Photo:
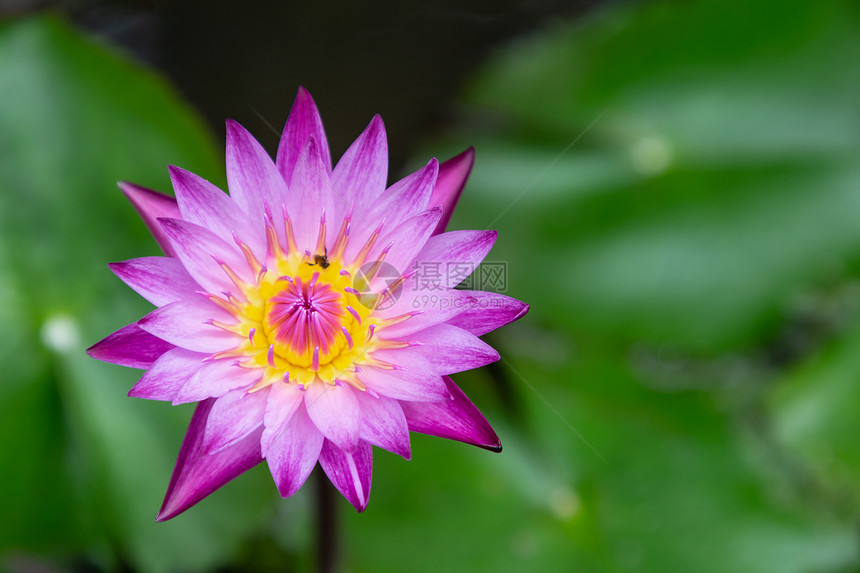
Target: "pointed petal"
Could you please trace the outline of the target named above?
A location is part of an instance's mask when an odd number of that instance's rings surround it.
[[[436,371],[441,374],[449,374],[481,367],[485,365],[500,359],[499,353],[489,345],[474,335],[460,328],[447,324],[440,324],[413,334],[409,337],[409,341],[421,343],[412,349],[429,360]]]
[[[344,452],[329,440],[325,440],[319,459],[321,466],[331,481],[340,492],[359,512],[363,512],[367,505],[370,493],[372,473],[372,447],[369,443],[361,441],[355,451],[350,454]]]
[[[406,419],[402,409],[398,401],[384,396],[372,396],[366,392],[355,392],[361,409],[362,423],[360,435],[361,439],[410,460],[410,446],[409,431]]]
[[[145,331],[135,322],[116,331],[86,350],[90,357],[107,362],[133,368],[145,369],[150,367],[157,358],[174,347],[174,345]]]
[[[234,231],[256,253],[265,253],[266,243],[262,225],[257,224],[241,210],[234,200],[217,187],[195,174],[174,166],[169,166],[169,172],[174,188],[179,209],[184,220],[207,229],[227,243],[232,244]]]
[[[417,313],[406,320],[378,330],[380,336],[390,339],[401,339],[413,333],[436,324],[447,322],[469,309],[477,308],[477,299],[468,291],[440,288],[436,285],[428,286],[422,282],[421,277],[415,276],[406,281],[392,305],[376,310],[375,314],[383,318],[393,318],[402,316],[408,313]]]
[[[300,87],[281,137],[276,158],[277,167],[285,182],[290,181],[300,154],[308,138],[312,136],[316,139],[321,151],[323,163],[328,174],[332,169],[329,148],[322,122],[317,108],[311,96],[304,87]]]
[[[201,401],[208,398],[220,398],[232,390],[240,388],[248,388],[259,382],[262,376],[262,370],[257,368],[244,368],[231,358],[227,358],[205,362],[198,369],[181,387],[173,400],[173,404],[180,404]]]
[[[358,446],[361,423],[361,412],[352,387],[345,385],[339,386],[326,384],[317,382],[310,385],[305,393],[305,404],[308,414],[313,422],[326,438],[335,443],[337,447],[347,452],[351,452]]]
[[[273,211],[287,200],[287,186],[268,154],[250,133],[233,120],[227,120],[227,177],[230,196],[249,217],[254,224],[262,224],[265,210],[263,205],[268,204]]]
[[[250,283],[252,279],[247,263],[236,248],[227,243],[205,228],[177,219],[159,219],[163,229],[176,254],[190,275],[209,293],[219,293],[224,290],[236,289],[216,260],[223,261],[244,281]]]
[[[205,429],[202,450],[206,455],[210,455],[230,446],[256,430],[262,427],[264,414],[268,393],[268,388],[250,394],[243,388],[230,391],[216,400],[209,414]]]
[[[176,256],[157,219],[162,218],[179,218],[180,214],[177,204],[174,198],[138,185],[126,182],[119,182],[118,186],[130,201],[162,250],[168,256]]]
[[[357,374],[358,378],[370,389],[381,395],[401,400],[428,401],[436,401],[449,399],[450,395],[441,378],[427,359],[413,351],[406,349],[378,351],[373,352],[373,358],[377,359],[396,365],[396,369],[383,369],[367,366],[362,366],[362,370]]]
[[[127,393],[131,397],[168,401],[174,400],[183,384],[203,365],[203,360],[206,355],[179,348],[173,348],[160,356],[149,368],[134,387]]]
[[[298,407],[303,403],[304,393],[298,389],[296,384],[278,382],[271,386],[264,415],[264,423],[265,427],[262,437],[262,452],[264,457],[268,457],[269,449],[274,439],[280,434],[284,427],[292,418]]]
[[[272,438],[266,457],[272,475],[281,496],[285,498],[294,494],[304,483],[316,464],[323,446],[324,437],[310,419],[304,407],[299,407],[290,419]]]
[[[161,306],[190,296],[200,288],[178,259],[170,257],[144,257],[121,262],[109,264],[109,268],[126,284],[147,300],[156,306]]]
[[[175,345],[189,350],[211,354],[235,347],[240,341],[239,337],[208,323],[211,318],[226,323],[236,322],[231,315],[203,299],[187,299],[171,303],[155,310],[138,321],[138,325],[149,333]]]
[[[449,377],[443,377],[447,387],[454,399],[440,402],[400,402],[411,431],[446,438],[471,444],[496,452],[501,451],[501,442],[483,415]]]
[[[420,280],[424,278],[422,271],[427,269],[434,273],[441,269],[441,275],[438,279],[438,284],[445,287],[454,288],[469,276],[484,259],[491,249],[498,235],[497,231],[480,231],[460,230],[434,235],[429,239],[415,258],[416,277]]]
[[[436,234],[444,232],[449,222],[454,209],[461,195],[474,163],[475,148],[471,147],[459,155],[446,161],[439,166],[439,171],[435,186],[429,202],[430,206],[442,206],[443,214],[435,230]]]
[[[357,217],[359,221],[385,188],[387,180],[388,162],[388,150],[384,125],[380,116],[376,115],[362,134],[348,149],[332,171],[331,181],[336,195],[341,198],[347,209],[351,205],[355,205]]]
[[[331,182],[322,158],[320,147],[314,137],[309,137],[303,148],[292,175],[289,197],[286,204],[288,213],[291,217],[297,244],[300,250],[308,250],[315,254],[321,216],[324,210],[328,220],[332,217],[334,210],[334,201],[340,200],[333,196]]]
[[[379,221],[386,217],[386,223],[393,228],[406,220],[427,210],[431,193],[432,193],[438,171],[438,163],[437,159],[431,159],[426,166],[402,179],[387,189],[380,197],[371,208],[366,218],[370,221]],[[371,227],[369,225],[365,225],[366,230]]]
[[[208,417],[215,400],[211,399],[200,403],[195,411],[181,448],[163,504],[156,520],[164,521],[178,515],[210,494],[226,483],[262,461],[260,453],[260,442],[261,428],[220,452],[209,455],[203,454],[203,438]]]
[[[475,335],[480,336],[516,320],[524,316],[529,311],[529,305],[516,299],[497,293],[478,291],[458,291],[471,297],[472,302],[462,306],[462,312],[451,318],[448,323],[462,328]]]
[[[381,248],[390,244],[394,246],[386,256],[385,261],[403,274],[411,270],[416,256],[430,237],[441,215],[441,208],[436,207],[406,220],[394,228],[382,233],[377,244],[380,251],[375,252],[370,260],[381,257]]]

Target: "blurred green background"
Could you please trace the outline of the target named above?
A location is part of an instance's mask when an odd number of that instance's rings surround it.
[[[289,500],[280,500],[263,464],[167,524],[154,522],[191,409],[125,397],[140,372],[92,361],[84,348],[148,311],[148,305],[112,276],[105,263],[157,253],[157,248],[116,187],[120,178],[168,191],[167,164],[180,165],[223,185],[223,117],[240,119],[274,152],[279,131],[300,82],[316,97],[337,157],[376,111],[386,120],[393,157],[392,182],[433,155],[444,159],[474,144],[477,164],[450,228],[499,229],[501,238],[487,260],[508,263],[507,293],[532,304],[525,319],[486,337],[504,356],[499,364],[455,377],[494,425],[506,449],[499,455],[440,439],[414,436],[412,462],[376,450],[372,502],[361,516],[340,498],[343,570],[360,572],[449,571],[846,573],[860,571],[860,79],[860,7],[853,1],[658,0],[641,2],[444,6],[398,11],[380,3],[354,22],[346,9],[329,26],[318,18],[327,8],[289,7],[285,35],[244,48],[253,58],[224,58],[217,33],[201,44],[176,38],[204,36],[214,12],[134,2],[115,12],[92,7],[42,12],[22,1],[0,21],[0,530],[0,567],[11,572],[309,571],[313,568],[314,483]],[[272,14],[247,9],[224,44],[234,47]],[[281,52],[292,42],[308,50],[279,61]],[[372,64],[378,46],[388,47],[377,70]],[[322,41],[349,29],[341,45]],[[159,65],[172,81],[138,60]]]

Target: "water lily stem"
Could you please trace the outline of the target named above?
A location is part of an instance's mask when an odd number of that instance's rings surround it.
[[[337,573],[340,549],[339,542],[336,490],[322,470],[318,466],[314,472],[316,477],[317,515],[316,547],[317,559],[317,572],[322,573]]]

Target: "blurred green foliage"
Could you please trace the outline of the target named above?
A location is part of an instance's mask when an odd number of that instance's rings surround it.
[[[9,559],[26,552],[42,552],[61,561],[75,559],[114,571],[122,562],[142,571],[171,571],[207,568],[225,561],[259,525],[261,516],[271,514],[269,485],[258,474],[228,488],[185,521],[158,526],[154,521],[191,410],[126,398],[138,372],[93,361],[82,353],[89,344],[149,311],[146,303],[128,295],[105,263],[159,252],[115,184],[122,178],[164,189],[169,187],[166,166],[173,163],[215,176],[225,169],[208,133],[199,120],[160,79],[78,35],[57,19],[39,18],[6,25],[0,32],[0,289],[0,364],[4,365],[0,387],[0,483],[0,550]]]
[[[495,426],[506,448],[500,456],[442,440],[415,436],[411,463],[377,449],[371,506],[359,516],[343,500],[345,563],[353,571],[843,572],[860,570],[860,440],[860,223],[860,11],[853,2],[700,0],[613,5],[581,21],[555,24],[498,52],[468,88],[453,141],[433,142],[428,153],[445,157],[470,142],[478,149],[477,164],[451,228],[498,228],[501,236],[489,259],[508,264],[508,293],[532,304],[526,319],[489,337],[505,357],[500,365],[456,378]],[[81,559],[105,570],[194,571],[226,566],[287,571],[307,565],[311,549],[308,488],[281,503],[262,466],[166,525],[153,523],[190,410],[125,398],[136,373],[91,361],[81,354],[86,345],[146,312],[148,308],[109,274],[103,263],[157,252],[114,184],[120,178],[167,190],[166,164],[174,163],[223,183],[223,166],[209,133],[160,79],[74,33],[58,20],[43,17],[0,27],[0,362],[4,368],[0,397],[0,508],[0,555],[32,553],[65,565]]]

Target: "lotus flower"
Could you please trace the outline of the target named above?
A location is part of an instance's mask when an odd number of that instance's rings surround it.
[[[126,182],[120,184],[167,256],[134,259],[110,265],[115,275],[158,308],[91,347],[88,354],[100,360],[147,370],[128,395],[178,404],[198,401],[157,520],[171,519],[265,458],[281,496],[292,496],[318,464],[343,496],[360,512],[366,508],[371,487],[372,445],[410,459],[410,431],[457,440],[498,452],[501,441],[478,410],[448,375],[499,360],[499,354],[478,337],[525,314],[528,305],[498,293],[453,289],[462,277],[443,277],[433,285],[415,279],[423,263],[476,265],[484,259],[497,237],[494,231],[444,231],[474,161],[471,149],[439,166],[436,160],[387,188],[387,144],[382,120],[376,116],[333,168],[318,110],[309,94],[301,88],[283,131],[275,163],[249,133],[235,122],[227,121],[227,177],[229,196],[202,178],[175,166],[169,168],[176,199]]]

